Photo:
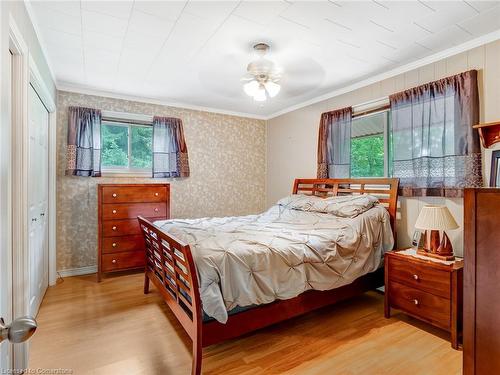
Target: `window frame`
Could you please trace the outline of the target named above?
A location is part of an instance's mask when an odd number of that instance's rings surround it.
[[[107,111],[102,111],[101,122],[101,128],[106,123],[115,126],[121,126],[127,128],[128,143],[127,147],[128,167],[112,166],[114,167],[104,166],[103,167],[101,159],[101,175],[104,177],[152,177],[152,168],[130,168],[131,158],[131,126],[144,127],[153,127],[153,117],[151,116],[138,114]],[[101,137],[101,144],[104,144],[104,140]]]
[[[385,98],[368,104],[371,106],[366,108],[367,105],[361,105],[353,108],[352,122],[355,120],[383,113],[385,113],[385,125],[383,129],[383,133],[375,133],[378,134],[383,134],[384,142],[384,176],[370,176],[366,177],[360,176],[354,177],[356,178],[371,179],[391,177],[390,166],[390,123],[391,119],[390,115],[391,113],[388,98]],[[352,164],[352,148],[351,150],[351,166]],[[351,143],[353,138],[351,135]],[[354,138],[360,138],[359,136]]]

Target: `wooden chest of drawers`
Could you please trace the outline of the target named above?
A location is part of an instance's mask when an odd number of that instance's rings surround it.
[[[170,184],[98,184],[98,191],[98,280],[100,281],[103,273],[144,267],[145,262],[144,245],[137,217],[141,215],[152,220],[168,219],[170,210],[169,200],[170,194]]]
[[[385,254],[385,316],[389,319],[391,307],[397,308],[414,317],[450,332],[452,348],[457,349],[462,325],[463,261],[456,261],[452,266],[416,258],[402,254],[397,251],[392,251]]]

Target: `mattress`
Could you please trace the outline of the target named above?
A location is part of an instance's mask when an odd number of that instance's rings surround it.
[[[326,213],[300,210],[277,204],[262,214],[234,217],[158,221],[154,224],[168,233],[189,244],[197,267],[202,305],[206,318],[213,318],[222,323],[226,322],[230,311],[273,302],[278,299],[290,299],[308,290],[328,290],[348,284],[363,275],[374,271],[379,267],[384,251],[391,249],[394,243],[388,211],[383,207],[377,204],[355,217],[341,217]]]

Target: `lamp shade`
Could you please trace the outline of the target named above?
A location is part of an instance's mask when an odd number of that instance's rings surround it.
[[[425,205],[420,212],[415,225],[415,228],[423,230],[442,230],[455,229],[459,228],[457,223],[446,206],[430,205]]]

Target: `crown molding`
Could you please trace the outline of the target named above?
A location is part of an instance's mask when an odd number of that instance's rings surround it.
[[[65,82],[57,82],[56,85],[57,90],[89,95],[99,96],[116,99],[134,101],[143,103],[152,104],[191,110],[241,117],[262,120],[268,120],[267,116],[253,114],[241,112],[231,111],[216,108],[208,107],[176,102],[172,102],[153,98],[141,97],[102,90],[84,87]]]
[[[452,56],[500,39],[500,29],[493,32],[471,40],[462,44],[450,48],[393,69],[354,83],[306,101],[286,108],[272,114],[267,117],[268,120],[322,101],[327,100],[381,81],[410,71]]]

